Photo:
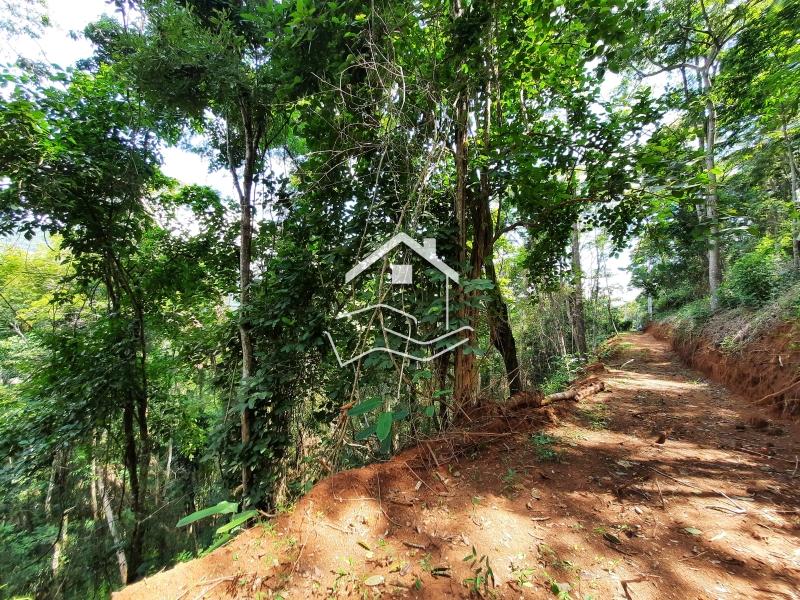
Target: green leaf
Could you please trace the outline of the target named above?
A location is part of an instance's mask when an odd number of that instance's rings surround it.
[[[204,554],[207,554],[215,550],[223,545],[232,539],[233,537],[231,534],[227,534],[218,539],[210,546],[204,551]]]
[[[357,441],[361,441],[365,440],[376,433],[376,428],[374,424],[372,424],[362,429],[355,433],[354,438]]]
[[[428,406],[424,409],[425,416],[433,418],[432,417],[434,416],[435,412],[435,407],[432,405]]]
[[[348,415],[353,417],[362,415],[372,411],[379,407],[382,402],[381,398],[377,397],[372,397],[354,406],[348,410]]]
[[[220,527],[216,531],[216,535],[220,535],[228,533],[236,527],[241,525],[250,519],[258,515],[258,510],[248,510],[232,518],[230,522]]]
[[[182,518],[177,522],[176,527],[182,527],[209,516],[234,513],[238,510],[238,503],[226,501],[222,501],[215,505],[195,512]]]
[[[400,421],[406,418],[409,414],[409,410],[405,408],[400,408],[399,410],[393,411],[391,413],[394,421]]]
[[[387,439],[390,433],[393,421],[393,414],[390,412],[384,412],[379,415],[376,424],[376,434],[379,440],[383,441]]]

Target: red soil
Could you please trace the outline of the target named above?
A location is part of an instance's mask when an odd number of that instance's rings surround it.
[[[763,335],[736,352],[725,353],[704,336],[676,336],[668,325],[654,324],[648,329],[656,338],[669,341],[673,348],[686,363],[702,372],[715,381],[743,395],[749,400],[774,408],[785,416],[800,417],[800,334],[797,323],[787,322]]]
[[[797,598],[800,587],[800,426],[787,422],[746,425],[748,402],[682,366],[666,343],[644,333],[619,336],[618,351],[607,372],[594,374],[606,384],[606,390],[578,403],[562,402],[542,409],[530,408],[500,417],[465,434],[408,451],[386,463],[340,473],[321,482],[288,513],[243,533],[228,545],[203,558],[184,563],[116,593],[116,599],[309,598],[345,597],[468,598],[476,569],[465,559],[475,547],[478,559],[485,554],[494,573],[494,585],[478,586],[484,596],[502,598],[554,598],[553,584],[579,599]],[[541,433],[558,438],[554,444],[547,443]],[[654,443],[661,432],[667,441]]]

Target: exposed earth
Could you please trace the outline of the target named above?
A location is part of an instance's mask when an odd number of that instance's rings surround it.
[[[645,333],[620,335],[604,372],[592,374],[604,380],[607,389],[577,403],[569,401],[493,417],[492,422],[465,424],[465,430],[408,451],[386,463],[340,473],[321,482],[288,513],[248,530],[218,551],[144,580],[115,595],[118,599],[307,598],[348,597],[465,598],[477,595],[500,598],[689,599],[722,598],[800,599],[800,426],[752,411],[752,399],[736,395],[682,365],[666,343]]]

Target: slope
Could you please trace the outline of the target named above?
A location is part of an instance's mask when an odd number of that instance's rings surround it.
[[[586,400],[495,416],[491,424],[472,427],[411,450],[386,463],[337,474],[319,483],[290,513],[253,528],[216,552],[146,579],[114,595],[119,599],[303,598],[354,597],[465,598],[478,593],[501,598],[659,598],[796,598],[800,583],[800,468],[800,429],[792,423],[753,420],[746,401],[682,366],[667,344],[645,333],[619,336],[605,373],[606,390]]]

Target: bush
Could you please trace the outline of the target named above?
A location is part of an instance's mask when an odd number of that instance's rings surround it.
[[[702,298],[686,304],[682,307],[665,321],[674,325],[677,335],[689,334],[690,335],[698,332],[711,316],[710,304],[708,298]]]
[[[657,313],[665,313],[680,308],[693,300],[696,296],[694,287],[689,282],[671,289],[660,291],[654,302],[654,311]]]
[[[582,359],[574,355],[559,356],[552,357],[549,372],[541,386],[542,392],[546,395],[562,391],[575,379],[578,369],[582,363]]]
[[[731,266],[720,289],[720,299],[723,305],[733,308],[737,306],[758,307],[768,302],[774,297],[779,285],[779,276],[773,251],[762,246],[755,250],[745,254]]]

